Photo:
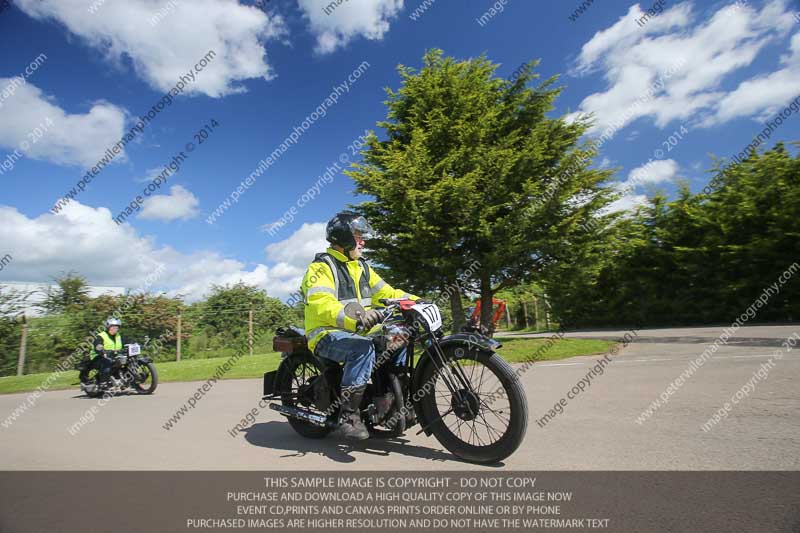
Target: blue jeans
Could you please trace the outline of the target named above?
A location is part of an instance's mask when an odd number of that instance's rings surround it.
[[[111,359],[107,356],[103,355],[96,355],[92,360],[89,368],[94,368],[98,370],[99,374],[99,381],[104,382],[109,380],[111,374],[113,363]]]
[[[344,363],[343,376],[341,384],[342,388],[363,386],[368,382],[375,363],[376,355],[372,339],[353,333],[340,330],[333,330],[320,340],[315,349],[315,354],[326,359]],[[397,355],[395,360],[396,364],[401,365],[405,363],[406,350],[402,349]]]

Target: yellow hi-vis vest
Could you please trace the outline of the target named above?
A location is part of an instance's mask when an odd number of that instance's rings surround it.
[[[356,319],[345,316],[344,307],[351,302],[358,302],[366,309],[383,306],[378,301],[384,298],[418,298],[399,289],[391,288],[363,259],[352,260],[332,248],[328,248],[325,253],[318,254],[307,270],[301,284],[301,291],[305,300],[304,324],[310,350],[313,351],[318,342],[331,330],[343,330],[352,332],[356,330]]]
[[[107,351],[118,350],[122,350],[122,339],[121,334],[117,333],[113,339],[110,336],[105,330],[99,334],[103,341],[103,349]]]

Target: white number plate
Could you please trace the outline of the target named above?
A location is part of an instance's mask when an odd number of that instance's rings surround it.
[[[441,314],[438,308],[435,304],[417,304],[412,307],[427,323],[431,332],[439,330],[442,326],[442,319]]]
[[[138,344],[132,344],[128,346],[128,354],[132,356],[135,356],[140,354],[140,345]]]

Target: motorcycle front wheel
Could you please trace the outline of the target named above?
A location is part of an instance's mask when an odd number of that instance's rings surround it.
[[[498,353],[451,346],[443,349],[450,369],[437,369],[435,364],[426,364],[422,370],[421,383],[429,389],[421,398],[421,407],[430,429],[439,442],[454,455],[466,461],[479,464],[495,464],[508,457],[520,446],[527,430],[528,408],[525,393],[520,381],[510,365]],[[458,375],[462,370],[467,386],[458,381],[459,385],[455,391],[451,391],[441,374],[446,371],[450,376]]]
[[[133,385],[138,394],[151,394],[156,390],[158,383],[158,375],[155,367],[153,363],[144,363],[140,362],[138,365],[138,369],[135,381]]]

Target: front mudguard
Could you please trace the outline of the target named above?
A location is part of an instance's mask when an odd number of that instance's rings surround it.
[[[502,347],[502,343],[494,339],[485,336],[477,332],[463,332],[446,336],[439,340],[439,343],[442,348],[455,344],[466,344],[471,349],[480,349],[494,351]]]
[[[480,351],[493,352],[502,346],[500,342],[476,332],[470,333],[456,333],[439,339],[439,345],[444,350],[451,348],[455,349],[462,348],[465,354],[471,351]],[[425,418],[421,404],[421,399],[424,394],[415,399],[425,385],[422,379],[427,366],[434,364],[427,348],[421,355],[414,368],[412,384],[411,388],[413,392],[411,398],[413,407],[422,429],[428,437],[433,433],[429,428],[431,422]]]
[[[138,362],[147,364],[149,363],[153,363],[152,359],[149,357],[139,357],[138,360]]]

